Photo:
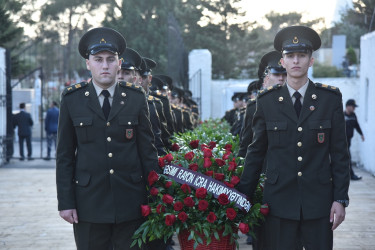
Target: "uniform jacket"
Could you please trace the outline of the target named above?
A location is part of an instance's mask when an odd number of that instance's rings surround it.
[[[297,220],[301,219],[301,209],[304,219],[314,219],[329,216],[333,200],[348,200],[349,174],[349,160],[345,132],[345,123],[342,108],[342,96],[337,88],[326,85],[316,84],[310,81],[304,99],[301,113],[298,119],[286,85],[282,86],[276,85],[259,94],[257,100],[257,106],[253,120],[254,138],[248,149],[245,161],[245,168],[238,187],[240,191],[251,197],[257,185],[264,160],[266,160],[266,177],[263,202],[269,204],[271,215],[283,218]]]
[[[154,102],[154,97],[150,96],[148,96],[148,104],[150,115],[150,120],[153,133],[154,134],[155,146],[157,150],[158,154],[158,156],[161,156],[166,155],[165,149],[161,137],[161,124],[159,118]]]
[[[83,82],[67,88],[62,95],[59,120],[56,175],[58,206],[58,210],[77,209],[79,220],[94,223],[119,223],[141,218],[140,204],[147,204],[146,182],[149,172],[153,170],[158,171],[158,160],[149,118],[149,112],[146,97],[142,88],[129,83],[121,82],[116,85],[108,121],[105,118],[92,82],[87,83]]]
[[[183,115],[182,110],[181,108],[177,106],[172,104],[172,110],[174,114],[176,119],[175,128],[177,133],[183,133],[184,131],[184,119]]]
[[[256,103],[255,99],[250,99],[252,100],[249,100],[246,108],[246,112],[244,117],[243,124],[240,135],[240,146],[238,156],[241,157],[245,157],[247,150],[248,147],[252,141],[253,137],[252,122],[256,107]]]
[[[59,110],[57,107],[53,107],[49,109],[48,109],[45,121],[45,129],[47,133],[57,133],[58,121],[59,114]]]
[[[170,150],[171,144],[170,140],[171,136],[171,135],[168,130],[167,120],[164,113],[163,103],[162,102],[159,98],[155,97],[153,97],[155,107],[159,117],[161,127],[161,138],[165,148]]]
[[[236,110],[238,109],[233,108],[233,109],[226,111],[224,117],[221,119],[225,119],[230,125],[231,126],[232,126],[236,119]]]
[[[174,126],[174,121],[172,115],[172,111],[171,106],[169,100],[167,96],[158,92],[151,92],[150,95],[151,95],[158,98],[162,101],[163,104],[164,114],[166,118],[167,122],[167,127],[170,134],[171,135],[173,135],[174,132],[176,132],[176,130]]]
[[[13,126],[14,128],[18,126],[18,135],[21,136],[31,136],[31,128],[33,125],[33,121],[30,114],[22,110],[18,114],[14,115],[13,120]]]

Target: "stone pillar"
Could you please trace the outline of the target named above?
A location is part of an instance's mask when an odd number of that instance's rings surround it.
[[[6,146],[5,140],[6,138],[6,129],[7,123],[6,116],[7,112],[6,107],[6,51],[4,48],[0,48],[0,166],[2,166],[6,160],[6,156],[4,150]]]
[[[209,50],[205,49],[200,49],[196,50],[192,50],[189,54],[189,90],[192,91],[194,101],[197,100],[201,114],[201,119],[205,120],[211,117],[211,91],[212,69],[212,56]]]

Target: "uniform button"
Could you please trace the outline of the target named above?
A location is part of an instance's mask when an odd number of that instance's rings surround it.
[[[301,132],[303,130],[302,127],[298,127],[298,131]]]
[[[112,170],[111,168],[109,172],[111,173],[109,174],[111,174],[115,173],[114,172],[113,168]]]
[[[107,124],[108,128],[110,126],[110,122],[107,122],[106,126]]]
[[[277,127],[274,127],[274,130],[277,130]]]
[[[78,184],[78,180],[77,179],[76,184]]]
[[[302,172],[298,172],[298,176],[302,176]]]
[[[320,126],[320,130],[321,129],[324,127]]]
[[[107,141],[110,142],[111,142],[111,137],[107,137]]]
[[[128,122],[128,125],[131,125],[131,122]]]
[[[298,161],[302,161],[302,157],[300,155],[298,158]]]
[[[83,123],[81,121],[80,126],[83,126]]]
[[[112,153],[109,153],[108,156],[109,157],[111,158],[112,157]]]
[[[299,147],[301,147],[302,146],[302,142],[298,142],[297,145]]]

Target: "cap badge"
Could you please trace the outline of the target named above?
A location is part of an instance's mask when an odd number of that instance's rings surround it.
[[[89,92],[87,90],[85,93],[85,96],[89,96]]]
[[[316,94],[313,94],[312,97],[312,99],[316,100],[317,98]]]
[[[310,110],[313,111],[315,110],[315,107],[314,106],[310,106]]]
[[[103,37],[100,41],[100,43],[103,43],[101,42],[106,43],[106,41]]]
[[[283,101],[283,97],[279,97],[279,102],[282,102]]]
[[[278,62],[278,65],[281,66],[282,66],[281,62],[281,58]]]
[[[298,36],[295,36],[292,42],[295,44],[299,43],[299,41],[297,37]]]

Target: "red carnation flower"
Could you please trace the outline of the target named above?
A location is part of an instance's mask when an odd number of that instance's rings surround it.
[[[209,147],[207,146],[209,145],[204,144],[200,144],[202,145],[200,147],[202,151],[204,149]]]
[[[180,212],[178,215],[178,219],[182,222],[184,222],[188,219],[188,215],[184,212]]]
[[[171,195],[165,194],[164,194],[162,198],[162,201],[167,204],[172,204],[174,199]]]
[[[172,186],[172,182],[171,181],[167,181],[165,184],[165,187],[168,188],[171,186]]]
[[[180,148],[178,144],[177,143],[173,143],[175,144],[172,144],[171,149],[171,151],[175,152],[179,151]]]
[[[204,158],[204,165],[202,165],[206,168],[208,168],[212,165],[211,158]]]
[[[199,140],[194,140],[190,142],[189,145],[190,145],[192,149],[194,149],[198,148],[199,144]]]
[[[177,202],[175,202],[174,206],[174,210],[177,211],[181,211],[183,208],[183,203],[179,201]]]
[[[168,214],[170,215],[166,215],[165,222],[165,223],[167,226],[171,226],[175,223],[176,219],[176,216],[173,214]]]
[[[225,205],[229,204],[229,200],[227,195],[224,193],[223,193],[218,196],[218,200],[221,205]]]
[[[184,205],[188,207],[194,207],[195,203],[193,199],[191,198],[193,197],[186,197],[184,200]]]
[[[237,176],[232,176],[231,181],[231,182],[233,185],[237,185],[240,181],[240,178]]]
[[[193,152],[189,152],[185,154],[184,158],[189,161],[191,161],[193,159],[194,155],[194,153]]]
[[[153,187],[150,189],[150,193],[152,196],[156,196],[159,192],[159,190],[157,188]]]
[[[249,225],[241,222],[239,225],[239,229],[243,234],[247,234],[249,231]]]
[[[237,165],[234,161],[233,161],[229,162],[228,172],[229,171],[234,171],[236,169]]]
[[[158,204],[156,210],[157,213],[160,214],[165,212],[165,208],[162,204]]]
[[[205,200],[200,200],[198,204],[198,210],[203,211],[205,211],[208,207],[209,203]]]
[[[234,188],[234,185],[232,183],[226,182],[224,180],[224,183],[227,187]]]
[[[228,152],[224,154],[222,158],[224,160],[228,160],[231,153],[232,152]]]
[[[211,158],[212,156],[212,150],[208,148],[203,149],[203,152],[204,158]]]
[[[216,147],[216,142],[212,141],[210,142],[209,143],[209,148],[212,149]]]
[[[196,163],[192,163],[190,164],[189,165],[189,169],[194,170],[192,171],[197,171],[198,169],[198,164]]]
[[[226,144],[224,147],[225,150],[227,151],[231,151],[232,149],[232,145],[230,144]]]
[[[148,205],[141,205],[141,212],[143,217],[147,217],[150,213],[151,211],[151,207]]]
[[[164,159],[165,161],[164,157],[160,157],[158,160],[158,163],[159,167],[163,168],[165,166],[165,162]]]
[[[216,213],[210,212],[207,217],[207,221],[211,223],[214,223],[212,222],[216,221],[217,218],[215,214]]]
[[[191,193],[191,189],[189,185],[185,184],[182,184],[181,186],[181,190],[186,194],[187,194]]]
[[[220,181],[224,180],[225,176],[224,174],[220,173],[215,173],[215,179],[216,179]]]
[[[265,216],[267,216],[269,213],[269,207],[267,203],[262,205],[261,204],[260,212]]]
[[[168,154],[164,156],[164,157],[166,161],[170,163],[173,159],[173,157],[171,153]]]
[[[199,199],[204,199],[206,197],[207,193],[207,189],[203,187],[199,188],[196,190],[196,197]]]
[[[159,175],[154,171],[151,171],[148,176],[148,180],[149,186],[151,186],[159,179]]]
[[[213,176],[214,172],[212,171],[207,171],[204,173],[208,176]]]
[[[227,214],[228,219],[233,220],[236,218],[237,214],[235,210],[235,209],[232,208],[228,208],[226,211],[226,216]]]
[[[221,159],[217,158],[216,157],[215,162],[216,162],[219,167],[220,165],[220,167],[225,165],[225,161]]]

